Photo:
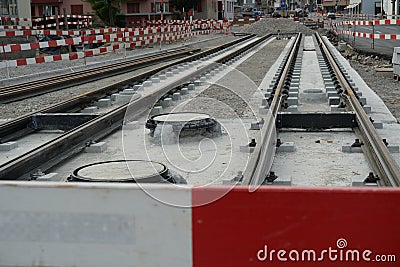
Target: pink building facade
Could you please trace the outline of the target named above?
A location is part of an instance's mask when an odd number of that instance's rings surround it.
[[[58,11],[58,14],[63,14],[65,8],[65,13],[69,15],[82,15],[93,14],[94,12],[91,7],[90,3],[79,0],[31,0],[31,17],[54,16]]]

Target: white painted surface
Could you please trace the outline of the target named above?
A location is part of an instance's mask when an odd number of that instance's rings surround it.
[[[136,185],[120,184],[70,184],[31,182],[9,183],[0,181],[0,266],[77,266],[81,267],[140,266],[192,266],[191,209],[179,208],[163,204],[147,194],[151,193],[168,202],[182,202],[191,203],[191,190],[169,186],[146,186],[146,193]]]

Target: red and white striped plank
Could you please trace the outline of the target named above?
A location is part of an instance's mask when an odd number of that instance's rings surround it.
[[[155,33],[160,32],[178,31],[190,29],[194,30],[199,28],[198,27],[192,26],[187,26],[183,27],[179,26],[165,26],[163,27],[158,27],[136,28],[109,28],[101,29],[85,30],[83,31],[86,35],[93,34],[100,34],[118,32],[135,32],[136,35],[142,35]],[[22,30],[18,31],[0,31],[0,37],[6,37],[40,35],[40,34],[49,35],[74,35],[76,36],[81,35],[82,31],[77,30]],[[204,27],[204,29],[208,29],[208,27]]]
[[[370,33],[356,32],[342,30],[338,30],[339,34],[341,34],[359,37],[364,38],[373,39],[392,40],[400,40],[400,34],[374,34]]]
[[[400,19],[386,19],[382,20],[365,20],[347,21],[343,21],[338,23],[334,23],[335,26],[347,25],[366,26],[385,25],[400,25]]]
[[[124,32],[126,33],[112,34],[102,35],[84,36],[72,38],[63,39],[59,40],[54,40],[43,42],[38,42],[22,44],[8,44],[4,46],[0,45],[2,52],[8,53],[11,52],[16,52],[25,50],[29,50],[41,48],[54,47],[72,45],[78,45],[84,43],[84,44],[99,43],[120,42],[124,42],[128,41],[134,37],[139,38],[143,38],[135,32]],[[190,31],[181,31],[177,32],[173,31],[164,33],[165,32],[158,32],[157,30],[157,34],[161,33],[166,34],[184,34]],[[138,41],[139,39],[134,40]]]
[[[68,186],[47,182],[1,181],[0,189],[0,266],[85,266],[108,267],[118,262],[118,267],[145,266],[228,267],[258,266],[293,267],[321,266],[326,267],[399,266],[400,256],[400,190],[396,188],[314,188],[265,186],[253,192],[242,186],[231,188],[223,186],[181,187],[166,185],[151,185],[91,183],[72,183]],[[29,199],[30,201],[15,201],[15,199]]]
[[[83,54],[83,52],[72,53],[68,54],[54,55],[41,57],[20,59],[16,60],[12,60],[4,61],[0,62],[0,68],[13,67],[43,63],[57,61],[76,60],[85,57],[89,57],[98,55],[120,49],[127,48],[131,48],[143,46],[154,43],[162,41],[174,41],[198,35],[204,34],[208,34],[212,31],[208,30],[203,31],[199,31],[180,34],[178,33],[164,34],[156,36],[140,37],[138,36],[139,40],[130,38],[122,39],[119,41],[128,41],[128,43],[123,43],[115,44],[110,46],[87,50]]]

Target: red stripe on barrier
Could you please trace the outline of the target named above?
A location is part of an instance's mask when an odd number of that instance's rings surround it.
[[[253,193],[249,193],[247,188],[236,188],[220,199],[204,206],[192,208],[193,260],[193,267],[250,266],[294,266],[298,267],[321,266],[326,267],[349,266],[398,266],[400,261],[400,190],[396,189],[348,189],[330,188],[314,189],[278,187],[261,188]],[[193,188],[192,199],[194,205],[223,195],[226,189],[208,188]],[[396,262],[377,263],[378,256],[389,258],[389,254],[396,258]]]
[[[35,57],[35,62],[39,64],[40,63],[45,63],[45,58],[43,57],[37,57],[36,59]]]
[[[17,66],[27,65],[25,64],[27,64],[26,59],[18,59],[16,60]]]

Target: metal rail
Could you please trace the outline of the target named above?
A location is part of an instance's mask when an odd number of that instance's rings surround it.
[[[399,167],[392,157],[386,146],[376,131],[373,125],[360,103],[355,92],[340,69],[332,55],[332,52],[327,47],[324,41],[319,34],[316,34],[319,43],[326,57],[330,63],[342,88],[345,90],[346,94],[341,96],[349,103],[351,108],[356,112],[356,116],[359,129],[365,145],[363,146],[367,153],[371,165],[375,167],[375,171],[383,181],[385,185],[392,186],[400,186],[400,171]]]
[[[87,141],[98,140],[106,136],[121,127],[125,116],[126,110],[130,108],[130,114],[134,114],[138,117],[151,107],[159,98],[177,86],[189,81],[216,65],[224,62],[253,47],[266,40],[269,36],[264,37],[251,40],[244,46],[235,48],[234,51],[224,56],[219,56],[220,58],[213,63],[199,69],[195,71],[188,76],[184,77],[173,83],[163,87],[159,90],[115,109],[110,112],[92,120],[28,152],[23,155],[0,166],[0,180],[29,179],[29,172],[39,168],[44,171],[48,170],[67,158],[79,152],[84,148]],[[215,48],[213,52],[218,51]]]
[[[87,69],[74,73],[70,73],[33,81],[21,83],[0,88],[0,104],[8,103],[20,100],[54,91],[59,90],[78,85],[109,77],[114,75],[121,74],[148,66],[152,64],[195,53],[200,51],[200,49],[178,49],[180,50],[169,51],[125,61]]]
[[[217,47],[180,59],[167,63],[164,65],[145,72],[130,78],[123,80],[117,82],[98,89],[69,99],[60,103],[52,105],[48,107],[24,115],[2,124],[0,124],[0,142],[6,142],[11,141],[26,135],[34,131],[30,126],[31,122],[31,118],[34,114],[41,113],[51,113],[72,112],[78,110],[94,101],[118,91],[118,88],[124,85],[144,79],[174,65],[195,60],[231,46],[236,45],[255,36],[253,35],[232,41]]]
[[[281,107],[282,99],[281,89],[284,85],[286,77],[290,69],[291,65],[295,61],[302,36],[302,34],[298,33],[293,43],[286,61],[285,66],[281,73],[279,82],[275,91],[274,96],[267,115],[264,121],[264,125],[261,129],[261,141],[257,145],[247,166],[243,174],[244,178],[242,184],[247,185],[256,186],[261,184],[270,170],[271,162],[274,155],[270,155],[268,148],[272,145],[274,148],[276,141],[274,137],[276,136],[275,125],[276,118]]]

